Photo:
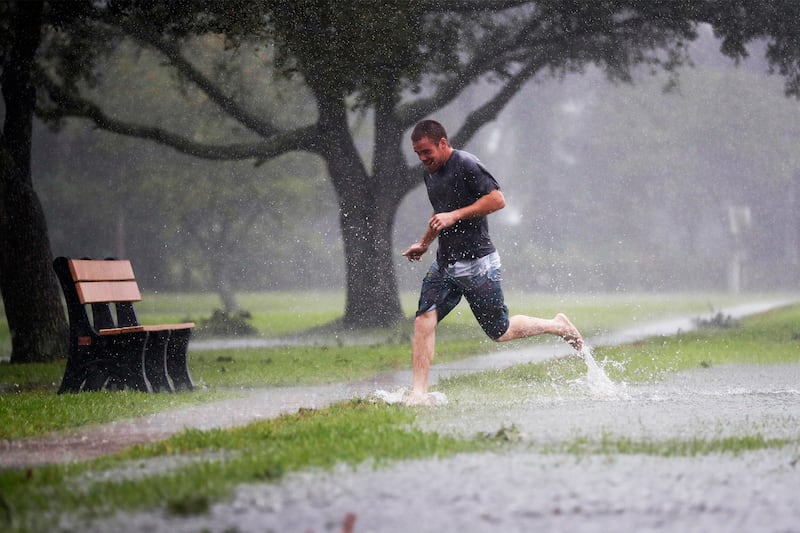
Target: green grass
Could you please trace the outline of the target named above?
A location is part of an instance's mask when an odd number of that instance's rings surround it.
[[[496,435],[456,437],[421,431],[414,424],[420,410],[353,400],[317,410],[307,410],[229,430],[188,430],[153,445],[134,447],[119,455],[82,463],[0,470],[0,525],[10,530],[28,531],[49,530],[60,515],[98,516],[113,510],[150,508],[181,515],[205,512],[213,502],[225,497],[238,483],[280,480],[286,473],[311,468],[328,469],[335,465],[381,464],[398,460],[423,457],[441,457],[457,453],[530,445],[515,438],[514,428],[500,430]],[[615,378],[629,383],[658,379],[667,372],[735,362],[755,364],[797,363],[800,345],[800,305],[745,319],[736,328],[703,330],[671,337],[660,337],[626,346],[597,348],[597,358],[617,362]],[[544,453],[597,454],[645,454],[665,456],[691,456],[797,446],[798,442],[749,435],[703,439],[690,436],[684,439],[636,440],[605,435],[592,439],[581,436],[540,451]],[[98,393],[60,396],[39,392],[3,392],[1,407],[13,404],[8,399],[19,398],[29,403],[27,416],[46,420],[53,411],[75,412],[73,423],[80,425],[103,417],[111,404],[120,404],[120,412],[110,417],[127,416],[131,413],[170,408],[185,399],[212,400],[213,392],[172,395],[149,395],[138,393]],[[545,395],[553,380],[568,380],[585,372],[579,357],[569,357],[544,363],[521,365],[505,370],[443,380],[439,386],[450,396],[463,392],[473,396],[514,397],[522,386]],[[392,364],[408,357],[406,344],[390,348],[379,346],[309,348],[303,359],[327,359],[305,369],[275,380],[309,379],[312,374],[328,375],[355,363],[341,361],[347,355],[365,367],[357,372],[369,372],[370,365]],[[218,360],[231,352],[208,353],[208,361],[195,360],[195,371],[213,391],[241,385],[250,366],[263,365],[287,368],[303,364],[293,359],[281,360],[277,352],[268,364],[258,350],[247,357],[235,353],[232,360]],[[24,418],[2,411],[2,427],[27,424]],[[454,348],[451,357],[458,357],[474,343],[468,341],[463,348]],[[301,353],[283,349],[287,358]],[[376,351],[384,353],[380,358],[371,358]],[[167,467],[157,461],[168,457]],[[30,429],[31,435],[45,430]],[[225,373],[215,365],[226,365]],[[237,368],[240,358],[244,369]]]
[[[195,393],[160,394],[146,394],[128,390],[120,392],[90,392],[57,396],[53,394],[29,393],[3,394],[0,403],[0,439],[17,439],[33,437],[56,431],[148,415],[171,409],[223,399],[227,395],[219,391],[203,391]]]
[[[309,468],[330,468],[336,464],[359,465],[370,460],[377,467],[391,460],[425,457],[442,457],[462,452],[486,449],[495,445],[492,441],[456,439],[413,429],[414,411],[354,400],[319,410],[308,410],[230,430],[186,431],[158,444],[134,447],[118,457],[71,465],[0,471],[0,495],[11,516],[7,527],[22,530],[49,530],[59,515],[65,512],[79,512],[83,518],[98,516],[112,509],[162,508],[168,513],[183,515],[206,512],[211,503],[225,496],[239,483],[278,480],[288,472]],[[189,458],[189,462],[172,468],[148,470],[148,459],[164,456]]]
[[[705,439],[699,438],[652,440],[635,440],[623,437],[612,437],[604,434],[600,440],[583,437],[578,438],[571,442],[564,443],[556,449],[548,450],[552,453],[561,452],[577,455],[597,454],[608,455],[624,454],[629,455],[641,454],[666,457],[673,457],[677,456],[692,457],[723,453],[738,455],[750,451],[781,448],[798,442],[785,439],[767,439],[759,434],[751,435],[735,436]]]
[[[264,337],[295,335],[310,330],[319,332],[311,345],[268,348],[191,351],[189,355],[190,371],[200,390],[189,395],[153,396],[128,393],[124,402],[115,394],[100,394],[81,397],[55,396],[64,368],[64,361],[45,364],[15,365],[0,363],[0,438],[21,438],[41,435],[48,432],[143,415],[179,407],[189,402],[213,401],[222,390],[227,393],[244,388],[325,383],[363,378],[378,373],[410,367],[410,339],[413,327],[410,319],[390,329],[354,332],[323,327],[339,316],[345,302],[340,291],[248,293],[239,295],[240,304],[254,315],[252,322]],[[737,298],[718,294],[685,295],[624,294],[620,295],[577,295],[512,294],[507,301],[512,312],[547,317],[564,310],[587,336],[600,333],[621,325],[695,313],[699,314],[728,305],[758,299],[752,295]],[[437,332],[436,362],[450,361],[478,354],[552,341],[542,338],[501,345],[491,342],[482,334],[466,304],[462,303],[440,326]],[[219,302],[214,294],[146,294],[137,308],[142,323],[171,322],[208,317]],[[402,296],[403,308],[409,317],[413,314],[416,294],[407,293]],[[7,325],[0,315],[0,351],[4,344],[11,349]],[[573,361],[572,368],[568,362],[548,371],[576,374],[582,369]],[[600,349],[597,356],[615,358],[627,364],[627,354]],[[645,349],[653,359],[665,357],[657,354],[659,339],[654,339]],[[653,373],[642,360],[627,367],[630,373],[639,364],[639,374]],[[533,370],[523,367],[516,371],[526,375]],[[659,368],[672,368],[659,360]]]
[[[342,291],[274,291],[245,293],[236,296],[242,309],[248,311],[252,316],[251,324],[264,336],[271,337],[295,334],[329,323],[340,317],[344,308],[344,295]],[[138,315],[142,323],[154,323],[179,320],[190,320],[198,322],[209,317],[214,310],[220,307],[219,297],[214,294],[178,293],[143,294],[143,300],[136,305]]]
[[[607,359],[620,364],[608,366],[608,374],[614,379],[636,382],[657,379],[664,373],[729,363],[765,364],[794,363],[800,362],[800,305],[782,309],[778,309],[742,320],[740,326],[728,329],[705,328],[671,337],[655,337],[633,345],[614,347],[604,347],[596,350],[596,359]]]
[[[604,369],[611,379],[617,382],[636,383],[658,380],[666,373],[730,363],[761,364],[800,363],[800,306],[790,306],[744,319],[735,328],[704,328],[668,337],[654,337],[628,345],[595,347],[594,358],[604,363]],[[449,396],[481,394],[494,397],[518,394],[518,388],[548,393],[552,384],[565,383],[584,374],[587,368],[579,356],[575,355],[558,360],[518,365],[499,371],[488,371],[439,381],[439,388]]]

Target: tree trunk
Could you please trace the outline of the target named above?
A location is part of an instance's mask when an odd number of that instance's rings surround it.
[[[233,285],[230,281],[230,276],[228,263],[231,257],[220,251],[216,251],[215,254],[219,254],[210,260],[212,272],[213,280],[222,303],[224,311],[229,315],[233,315],[241,312],[242,310],[238,302]]]
[[[325,132],[323,152],[339,202],[341,231],[343,237],[346,266],[346,281],[347,291],[344,324],[351,327],[376,327],[389,325],[403,318],[392,252],[392,233],[395,216],[399,201],[391,201],[392,188],[369,176],[362,164],[349,130],[345,105],[343,99],[329,98],[317,94],[320,111],[320,130]]]
[[[346,258],[347,296],[344,320],[346,325],[356,327],[369,327],[388,326],[403,317],[399,299],[391,242],[394,213],[380,212],[376,202],[370,202],[358,210],[349,210],[350,216],[343,215],[340,220]],[[353,212],[359,213],[354,221],[352,216]]]
[[[38,198],[32,186],[30,166],[31,162],[32,123],[35,102],[35,91],[30,79],[30,67],[39,44],[42,6],[40,2],[19,2],[13,8],[17,10],[13,28],[13,45],[3,70],[1,83],[6,113],[0,147],[0,287],[12,341],[11,363],[46,361],[67,356],[67,326],[59,288],[52,267],[52,260],[45,218]]]

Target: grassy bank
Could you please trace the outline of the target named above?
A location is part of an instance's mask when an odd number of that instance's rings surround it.
[[[338,382],[362,378],[383,372],[410,367],[411,319],[394,327],[381,330],[353,332],[329,326],[338,316],[344,304],[341,292],[275,292],[242,294],[239,298],[243,308],[252,314],[252,324],[264,338],[288,337],[293,344],[268,348],[193,351],[190,343],[189,369],[199,389],[191,394],[157,395],[102,393],[55,396],[64,368],[64,361],[45,364],[20,365],[0,364],[0,438],[11,439],[38,436],[48,432],[143,415],[196,403],[211,401],[247,388]],[[698,314],[754,299],[713,294],[689,295],[570,295],[513,294],[507,301],[512,312],[549,317],[560,311],[566,312],[587,336],[595,335],[624,324],[641,323],[660,318]],[[481,332],[466,304],[462,302],[437,331],[437,363],[508,348],[489,341]],[[148,294],[137,308],[142,323],[176,322],[189,319],[199,323],[210,316],[216,304],[216,296],[196,294]],[[402,299],[404,309],[409,317],[413,314],[415,296],[407,293]],[[0,346],[10,346],[7,326],[0,316]],[[514,348],[528,343],[553,342],[552,339],[540,338],[513,343]],[[202,332],[198,332],[195,342],[202,342]],[[298,340],[304,332],[306,340]]]
[[[410,321],[385,330],[351,332],[324,326],[335,319],[344,304],[340,292],[315,293],[278,292],[240,294],[240,303],[252,313],[252,323],[264,338],[292,336],[294,342],[302,332],[314,332],[307,344],[251,349],[189,350],[190,371],[199,389],[192,394],[158,395],[93,393],[74,396],[54,396],[64,371],[64,362],[27,365],[0,364],[0,438],[23,438],[84,425],[144,415],[193,403],[211,401],[245,388],[324,383],[351,380],[410,366]],[[641,323],[660,318],[698,314],[758,298],[710,294],[692,295],[567,295],[515,294],[507,301],[512,312],[547,317],[564,310],[589,337],[624,324]],[[437,333],[437,363],[507,348],[485,339],[467,307],[463,302],[440,327]],[[138,308],[143,323],[171,322],[189,319],[199,322],[210,315],[217,300],[213,295],[152,294],[146,296]],[[406,293],[401,301],[408,315],[413,314],[414,296]],[[0,346],[10,345],[6,324],[0,319]],[[553,342],[541,338],[521,343]]]
[[[460,452],[492,449],[514,440],[511,432],[460,438],[446,437],[417,430],[414,425],[419,410],[354,400],[318,410],[308,410],[230,430],[186,431],[158,444],[133,448],[118,456],[82,463],[0,471],[0,502],[5,512],[0,522],[12,530],[48,530],[60,514],[94,516],[118,509],[163,508],[167,513],[186,514],[205,512],[211,503],[226,496],[238,483],[278,480],[287,473],[308,468],[328,468],[335,464],[381,463],[416,457],[444,456]],[[672,337],[660,337],[627,346],[597,348],[598,358],[617,362],[614,378],[631,383],[658,379],[667,372],[732,362],[758,364],[797,363],[800,344],[800,305],[749,318],[725,328],[714,327]],[[577,356],[473,376],[466,376],[443,381],[441,388],[454,396],[465,390],[472,395],[511,395],[521,385],[546,394],[554,378],[566,380],[585,372]],[[562,449],[570,453],[647,453],[665,455],[724,453],[784,446],[788,444],[745,435],[741,438],[709,442],[690,438],[685,441],[653,442],[618,441],[565,442]],[[106,401],[139,403],[145,399],[196,396],[127,394],[96,395],[100,410]],[[64,402],[89,395],[55,397]],[[88,404],[76,409],[87,411],[94,410]],[[16,393],[4,393],[3,403]]]
[[[75,513],[84,517],[98,516],[112,510],[162,506],[167,513],[178,515],[202,513],[239,483],[278,480],[289,472],[310,468],[329,468],[336,464],[357,465],[369,460],[377,465],[397,459],[451,455],[455,453],[480,449],[492,445],[490,441],[459,440],[413,429],[414,412],[407,409],[383,406],[355,400],[316,411],[308,410],[230,430],[188,431],[155,445],[135,447],[117,457],[69,465],[0,471],[0,495],[8,512],[7,527],[24,531],[48,531],[62,513]],[[169,462],[159,464],[157,458],[169,458]]]

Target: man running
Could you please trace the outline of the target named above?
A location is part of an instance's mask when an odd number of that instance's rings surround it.
[[[475,317],[487,335],[495,341],[502,342],[544,334],[558,335],[579,352],[583,349],[583,340],[578,330],[563,313],[558,313],[552,320],[520,315],[509,316],[501,287],[500,258],[489,236],[487,215],[503,208],[506,201],[496,180],[474,154],[451,148],[444,127],[436,121],[424,120],[416,125],[411,136],[413,148],[426,171],[424,178],[433,212],[423,237],[402,254],[410,261],[419,261],[434,241],[438,238],[438,252],[423,281],[414,326],[414,336],[412,344],[413,382],[411,403],[426,403],[429,371],[434,355],[436,326],[459,302],[462,296],[466,298]]]

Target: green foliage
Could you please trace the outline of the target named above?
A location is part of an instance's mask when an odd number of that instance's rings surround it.
[[[288,74],[299,69],[317,94],[331,96],[357,94],[361,105],[368,107],[388,98],[394,103],[406,89],[416,88],[423,73],[432,66],[431,61],[434,57],[447,55],[455,50],[455,41],[446,39],[453,36],[449,31],[427,32],[423,23],[425,11],[417,1],[391,0],[382,3],[380,9],[366,9],[358,2],[339,2],[328,0],[303,0],[290,3],[280,1],[268,2],[278,40],[279,57],[278,67]],[[420,40],[426,44],[420,47]]]
[[[456,144],[464,145],[484,125],[493,120],[530,78],[582,70],[591,63],[614,79],[633,80],[637,64],[669,71],[686,61],[687,43],[697,37],[697,23],[712,20],[727,39],[723,51],[740,58],[749,39],[770,34],[778,40],[769,57],[783,55],[790,66],[793,53],[784,27],[775,24],[775,13],[791,21],[797,8],[786,5],[766,10],[752,5],[722,16],[710,7],[683,2],[538,2],[442,4],[391,0],[378,6],[322,0],[291,2],[231,1],[225,7],[207,3],[175,6],[133,1],[96,5],[96,18],[48,37],[43,61],[68,88],[79,89],[67,75],[97,73],[98,91],[83,93],[122,125],[92,118],[102,128],[167,144],[187,154],[217,160],[257,162],[267,179],[252,181],[244,164],[165,165],[160,156],[148,157],[135,147],[122,149],[134,155],[117,168],[135,169],[119,183],[148,182],[149,193],[131,203],[157,203],[170,220],[150,220],[154,237],[180,253],[158,260],[160,280],[206,287],[245,284],[262,287],[300,278],[316,278],[331,267],[308,266],[304,258],[345,251],[352,266],[357,257],[391,257],[384,249],[377,254],[329,246],[340,237],[335,231],[320,237],[317,228],[335,219],[315,216],[321,205],[360,210],[351,219],[375,221],[416,185],[401,155],[402,134],[416,119],[432,115],[465,94],[470,100]],[[622,232],[635,246],[604,262],[610,290],[620,281],[640,277],[636,288],[668,275],[686,259],[668,249],[654,259],[670,263],[655,275],[638,264],[650,259],[656,246],[635,228],[672,227],[658,211],[653,224],[628,224],[631,211],[652,209],[647,194],[661,201],[671,195],[659,193],[630,194],[632,176],[645,184],[695,182],[694,174],[674,171],[670,176],[642,180],[643,172],[622,173],[621,184],[608,186],[606,176],[598,176],[598,184],[618,193],[608,216],[625,228],[606,232],[616,238],[604,248],[613,251]],[[319,186],[320,169],[284,174],[295,185],[308,178],[311,188],[294,194],[283,187],[284,172],[275,157],[294,151],[309,151],[326,159],[338,198],[330,194],[305,202]],[[43,116],[87,115],[86,108],[54,95]],[[374,234],[383,223],[349,228],[354,242],[389,243],[387,236]],[[267,217],[287,202],[304,218],[299,225]],[[584,211],[596,196],[583,178],[594,173],[591,165],[578,186],[589,201],[576,209],[556,209],[557,213]],[[709,260],[692,261],[683,272],[714,271]],[[128,192],[117,186],[116,213],[131,205]],[[488,81],[499,87],[495,94],[465,91]],[[390,272],[387,263],[358,269],[357,277],[373,271]],[[627,166],[608,150],[602,157],[616,169]],[[356,125],[375,115],[368,139]],[[349,118],[332,110],[348,107],[367,112]],[[343,264],[337,263],[336,272],[321,283],[344,280]],[[559,254],[557,260],[577,264],[579,252]],[[96,33],[101,36],[94,52],[84,41]],[[574,232],[602,241],[576,224]],[[371,302],[357,302],[347,307],[349,313]],[[249,268],[230,267],[232,256]],[[686,242],[675,239],[675,248],[686,250]],[[624,117],[613,121],[632,131]],[[606,227],[593,216],[587,224]],[[653,146],[665,144],[653,133]],[[675,165],[648,165],[652,168],[671,168]],[[708,196],[689,193],[690,200]],[[549,145],[538,138],[529,144]],[[669,162],[691,160],[683,155]],[[587,268],[598,263],[590,256]],[[292,253],[294,243],[304,248]]]

